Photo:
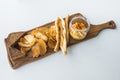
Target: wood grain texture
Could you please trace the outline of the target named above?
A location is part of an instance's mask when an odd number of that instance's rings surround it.
[[[41,56],[37,58],[33,58],[32,56],[32,52],[28,52],[27,55],[28,56],[23,55],[20,51],[21,50],[19,50],[14,46],[13,45],[17,42],[19,38],[25,34],[26,34],[26,32],[32,31],[30,30],[28,31],[22,32],[18,32],[10,33],[6,39],[5,40],[6,47],[8,56],[8,59],[12,68],[15,69],[25,64],[30,63],[34,61],[36,61],[50,55],[56,53],[52,50],[54,49],[49,49],[49,47],[45,55]],[[70,37],[70,41],[68,46],[70,46],[77,43],[90,39],[95,37],[103,30],[108,28],[111,29],[115,29],[116,27],[115,22],[111,20],[112,21],[109,21],[105,23],[97,25],[90,24],[90,29],[87,35],[84,40],[81,41],[75,40]],[[53,22],[51,22],[47,24],[40,26],[38,27],[49,27],[54,24],[54,20]],[[70,19],[75,16],[81,15],[82,16],[80,13],[77,13],[72,15],[71,14]]]

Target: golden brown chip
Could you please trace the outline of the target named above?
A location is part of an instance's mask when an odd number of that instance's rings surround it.
[[[21,47],[20,52],[21,50],[21,54],[22,52],[24,55],[30,50],[29,46],[28,48],[26,47]]]
[[[48,37],[40,32],[38,32],[35,34],[36,38],[42,39],[47,42],[48,41]]]
[[[34,36],[38,31],[39,30],[35,29],[33,30],[28,34],[30,34]]]
[[[32,48],[31,51],[32,49],[33,56],[34,58],[39,56],[40,54],[40,46],[37,42]]]
[[[22,47],[31,47],[31,45],[30,44],[26,44],[21,42],[18,42],[18,45]]]
[[[31,32],[29,33],[37,38],[42,39],[47,42],[48,38],[46,35],[47,32],[43,32],[43,31],[47,31],[44,29],[48,29],[46,28],[37,28],[37,29],[31,31]],[[41,30],[41,29],[42,29],[42,33]]]
[[[29,44],[29,42],[24,38],[20,38],[20,42],[27,44]]]
[[[34,45],[36,41],[36,39],[33,39],[35,40],[30,43],[26,43],[28,44],[22,42],[18,42],[18,45],[22,47],[30,47]]]
[[[22,47],[30,47],[34,45],[36,41],[37,40],[33,37],[35,36],[29,35],[25,35],[23,39],[22,37],[20,40],[20,42],[18,42],[18,45]]]
[[[47,50],[46,47],[47,47],[45,41],[41,39],[38,39],[36,44],[32,47],[33,56],[34,58],[39,56],[40,55],[44,55],[45,54]]]
[[[57,41],[52,40],[48,40],[48,47],[52,49],[55,48],[56,42]]]
[[[33,35],[25,35],[24,37],[28,43],[30,43],[34,42],[35,39]]]
[[[44,55],[45,54],[47,50],[47,46],[44,40],[40,39],[37,40],[40,46],[40,55]]]
[[[53,25],[49,28],[49,39],[54,40],[56,40],[56,27],[57,26]]]
[[[41,27],[37,29],[37,30],[47,36],[48,32],[49,32],[49,28],[47,26],[45,27]]]

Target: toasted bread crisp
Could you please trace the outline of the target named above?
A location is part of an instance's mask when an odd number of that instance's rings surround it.
[[[59,18],[57,18],[55,22],[56,32],[56,42],[57,40],[54,50],[56,53],[59,49],[60,43],[60,29],[58,23],[59,25]]]
[[[37,40],[40,45],[40,50],[41,48],[40,52],[40,55],[44,55],[45,54],[47,50],[47,46],[44,40],[40,39]]]
[[[42,33],[40,30],[40,29],[37,28],[37,29],[31,31],[30,34],[36,37],[37,38],[42,39],[47,42],[48,41],[48,37],[44,34],[46,33]],[[44,31],[44,28],[43,29]]]
[[[33,56],[34,58],[39,56],[40,54],[40,49],[41,51],[40,46],[40,45],[41,44],[37,43],[32,47],[31,51],[32,49]]]
[[[62,18],[58,18],[60,19],[59,28],[60,26],[60,47],[63,53],[63,55],[66,55],[67,53],[67,43],[66,32],[67,34],[66,30],[65,23],[63,19]]]
[[[21,38],[19,43],[18,44],[19,46],[24,47],[30,47],[34,45],[36,41],[37,40],[33,37],[35,36],[30,35],[26,35],[26,36],[23,37],[25,38]]]
[[[44,55],[45,54],[47,50],[46,47],[47,47],[45,41],[41,39],[38,39],[37,42],[39,43],[37,43],[32,47],[33,57],[38,57],[40,55]]]
[[[29,44],[29,42],[24,38],[20,38],[20,42],[21,42],[25,44]]]
[[[48,47],[52,49],[54,49],[56,45],[56,41],[50,39],[49,41],[48,39]]]
[[[65,21],[66,33],[67,45],[69,44],[69,23],[68,25],[69,21],[69,16],[68,14],[65,18]]]
[[[48,37],[43,34],[40,32],[39,32],[35,34],[36,38],[42,39],[47,42],[48,41]]]
[[[26,54],[30,49],[29,47],[21,47],[20,51],[21,49],[21,54],[22,52],[25,56]]]
[[[48,36],[50,40],[56,41],[56,34],[57,34],[56,30],[56,26],[55,25],[51,25],[53,26],[50,26],[49,31],[49,36]]]

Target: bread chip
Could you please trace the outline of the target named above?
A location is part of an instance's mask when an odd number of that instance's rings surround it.
[[[69,21],[69,16],[68,14],[65,18],[65,21],[66,33],[67,45],[69,45],[69,23],[68,25]]]
[[[56,39],[56,27],[57,26],[53,25],[49,28],[49,39],[53,40],[54,42]]]
[[[41,48],[40,52],[40,55],[44,55],[45,54],[47,50],[47,46],[44,40],[40,39],[37,40],[40,45],[40,50]]]
[[[23,37],[25,38],[21,38],[20,41],[19,43],[18,41],[18,45],[22,47],[30,47],[34,45],[36,41],[37,40],[33,37],[35,36],[30,35],[26,35],[26,36]]]
[[[67,41],[66,34],[67,34],[64,20],[62,18],[58,18],[60,19],[59,28],[60,26],[60,47],[63,53],[63,55],[66,55],[67,53]]]
[[[32,55],[34,58],[39,56],[40,54],[40,47],[39,43],[37,43],[32,47],[31,51],[32,50],[33,55]]]
[[[18,42],[18,45],[22,47],[30,47],[34,45],[36,41],[34,39],[34,41],[28,44],[26,44],[22,42]]]
[[[20,38],[20,42],[21,42],[25,44],[29,44],[29,42],[24,38]]]
[[[30,34],[36,37],[37,38],[42,39],[47,42],[48,41],[48,37],[44,34],[46,33],[42,33],[41,30],[40,32],[41,28],[40,29],[38,28],[36,29],[31,31]],[[46,29],[46,28],[42,28],[44,32],[44,29]]]
[[[24,55],[31,49],[28,47],[21,47],[20,51],[22,51],[20,52],[24,54]]]
[[[58,23],[59,25],[59,18],[57,18],[55,22],[56,32],[56,42],[57,40],[54,50],[56,53],[59,49],[60,45],[60,29]]]
[[[37,42],[39,43],[37,43],[32,47],[33,57],[38,57],[40,55],[44,55],[45,54],[47,50],[46,47],[47,47],[45,41],[41,39],[38,39]]]
[[[49,29],[49,27],[41,27],[37,29],[39,30],[38,31],[42,33],[47,36]]]
[[[35,29],[29,32],[29,34],[33,35],[33,36],[38,32],[38,28]]]
[[[48,41],[48,37],[40,32],[37,32],[35,35],[37,38],[42,39],[47,42]]]
[[[33,35],[25,35],[24,37],[27,41],[28,43],[32,43],[35,39]]]
[[[54,49],[56,44],[56,41],[50,39],[49,41],[48,39],[48,47],[52,49]]]
[[[18,42],[18,45],[22,47],[27,47],[25,48],[30,47],[31,47],[35,44],[36,40],[37,39],[33,39],[35,40],[30,43],[26,43],[28,44],[22,42]]]

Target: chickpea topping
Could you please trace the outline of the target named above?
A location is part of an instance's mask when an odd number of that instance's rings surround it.
[[[82,23],[75,22],[72,26],[77,29],[83,30],[86,29],[85,24],[81,22]]]

